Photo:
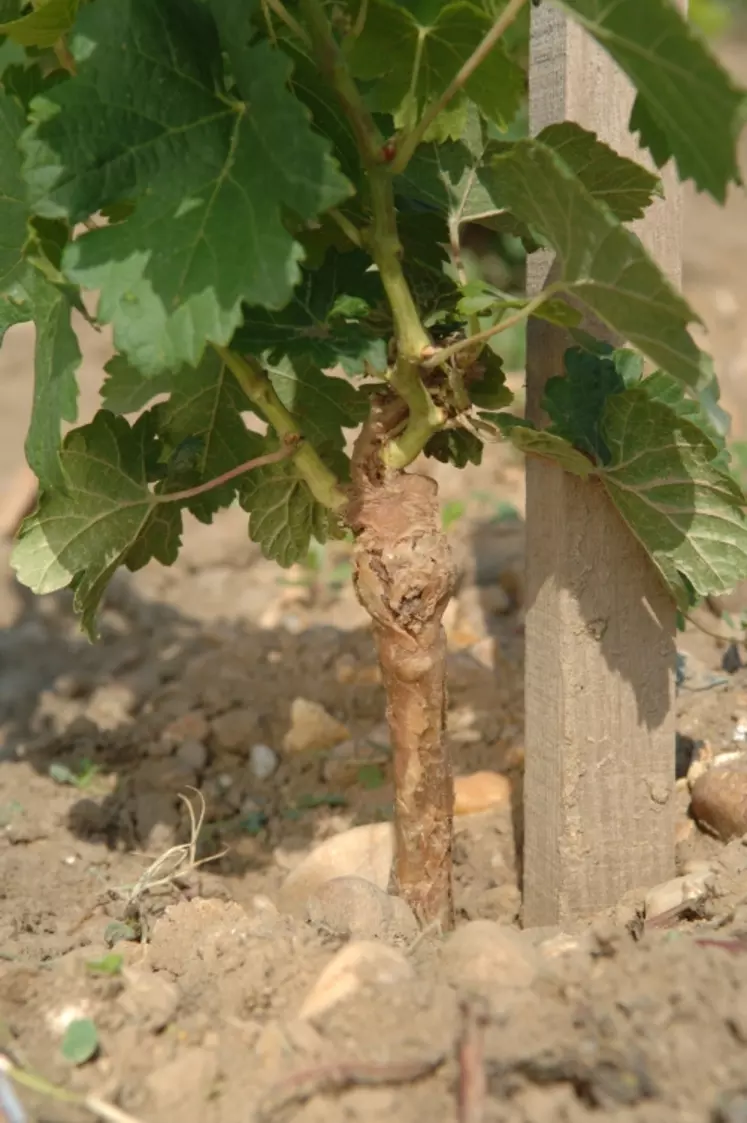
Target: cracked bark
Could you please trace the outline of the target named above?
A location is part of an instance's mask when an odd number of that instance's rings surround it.
[[[446,641],[441,618],[454,590],[456,576],[448,544],[441,528],[437,484],[427,476],[384,469],[380,457],[381,445],[402,420],[405,412],[400,402],[377,401],[354,449],[348,521],[356,536],[354,579],[358,598],[371,617],[387,699],[387,713],[394,753],[395,790],[394,813],[395,844],[394,889],[409,903],[421,923],[439,922],[445,930],[453,925],[452,856],[453,781],[445,740],[446,688]]]

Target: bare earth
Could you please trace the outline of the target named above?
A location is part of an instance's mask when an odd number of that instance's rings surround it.
[[[739,839],[725,846],[699,831],[688,815],[688,784],[678,781],[678,869],[706,877],[702,895],[684,914],[645,923],[642,890],[573,931],[520,932],[516,846],[521,840],[523,483],[521,463],[493,451],[481,472],[439,473],[445,501],[461,498],[467,510],[450,528],[463,579],[448,621],[451,685],[449,736],[457,775],[486,770],[506,777],[474,813],[459,815],[456,850],[457,936],[416,935],[406,914],[390,917],[348,894],[341,914],[316,886],[290,893],[286,881],[316,845],[359,825],[387,823],[391,815],[391,765],[371,637],[345,578],[346,547],[334,547],[312,584],[292,585],[248,541],[241,512],[227,512],[213,529],[191,524],[178,566],[116,579],[107,600],[98,647],[80,639],[66,594],[35,601],[15,585],[3,558],[0,589],[0,1046],[37,1073],[81,1092],[93,1092],[149,1123],[234,1123],[268,1119],[298,1123],[420,1123],[425,1119],[466,1123],[578,1123],[589,1118],[633,1123],[746,1123],[747,1109],[747,847]],[[735,192],[725,213],[701,198],[689,198],[686,227],[685,290],[706,324],[736,436],[747,436],[747,202]],[[721,675],[722,644],[690,634],[681,644],[704,664],[678,695],[678,732],[725,752],[747,710],[747,670]],[[30,332],[14,329],[0,357],[0,477],[7,484],[20,463],[30,392]],[[222,856],[163,884],[132,890],[153,860],[191,837],[181,792],[197,805],[200,792],[207,810],[195,857]],[[285,736],[300,725],[298,698],[318,703],[347,729],[327,748],[291,748]],[[376,946],[358,954],[354,986],[314,1006],[309,996],[327,964],[362,939]],[[94,1058],[76,1068],[60,1052],[64,1029],[75,1017],[94,1020],[101,1044]],[[109,351],[108,339],[82,328],[86,357],[85,414]],[[23,1092],[30,1120],[83,1119],[82,1109]],[[387,844],[381,825],[367,861],[344,869],[368,877]],[[112,976],[90,968],[112,949],[123,961]],[[726,62],[747,76],[745,48],[726,45]],[[723,679],[700,691],[709,670]]]

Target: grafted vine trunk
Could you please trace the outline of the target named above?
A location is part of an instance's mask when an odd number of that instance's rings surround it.
[[[387,700],[387,715],[393,744],[395,781],[395,847],[394,890],[407,900],[422,924],[439,921],[445,929],[453,925],[451,870],[453,782],[445,739],[446,689],[446,647],[442,616],[454,590],[455,572],[447,540],[441,528],[437,486],[433,479],[413,473],[387,471],[380,462],[380,448],[402,407],[377,404],[356,445],[353,460],[353,485],[348,517],[356,536],[354,580],[358,597],[372,619]]]

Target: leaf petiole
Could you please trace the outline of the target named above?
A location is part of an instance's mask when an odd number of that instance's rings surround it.
[[[161,504],[177,502],[183,502],[212,490],[254,469],[274,464],[294,456],[298,450],[301,443],[301,438],[292,439],[289,437],[284,440],[284,444],[282,448],[247,461],[213,479],[191,488],[175,492],[154,494],[153,498],[156,503]]]
[[[427,355],[423,360],[421,364],[427,371],[440,366],[449,359],[465,350],[481,345],[493,337],[515,326],[530,317],[553,293],[555,287],[551,285],[525,304],[519,311],[482,332],[476,334]]]

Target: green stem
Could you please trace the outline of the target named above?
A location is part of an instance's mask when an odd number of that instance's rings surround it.
[[[398,233],[392,178],[389,168],[381,166],[369,170],[373,222],[369,237],[369,245],[392,311],[397,347],[397,360],[389,376],[390,384],[408,405],[409,415],[404,431],[389,442],[382,451],[382,459],[389,468],[403,469],[416,458],[432,435],[441,427],[445,419],[445,413],[435,405],[421,377],[420,356],[431,346],[402,267],[402,249]]]
[[[362,239],[360,231],[351,220],[346,217],[343,213],[336,208],[331,208],[328,213],[329,215],[348,239],[358,248],[362,248]]]
[[[393,316],[398,358],[389,376],[390,384],[408,405],[409,417],[404,431],[384,448],[381,459],[391,468],[404,468],[416,458],[432,434],[440,428],[446,418],[444,412],[436,406],[421,378],[420,357],[432,345],[422,322],[402,267],[402,248],[398,232],[391,167],[382,158],[383,139],[364,103],[331,30],[320,0],[300,0],[311,32],[315,53],[320,70],[336,93],[355,133],[361,159],[369,184],[373,221],[365,241],[377,267]]]
[[[554,287],[550,286],[526,304],[515,314],[485,330],[434,352],[421,362],[422,367],[428,370],[436,368],[440,366],[455,355],[471,348],[478,347],[493,337],[511,328],[529,318],[537,308],[541,306],[552,293]]]
[[[454,97],[461,91],[477,69],[485,60],[509,26],[514,22],[527,0],[510,0],[474,52],[466,61],[440,98],[431,104],[413,130],[401,139],[396,156],[391,166],[394,174],[401,174],[405,169],[416,149],[435,120]]]
[[[296,421],[280,400],[260,364],[253,357],[245,358],[225,347],[214,345],[216,351],[234,375],[247,396],[283,440],[301,439],[302,433]],[[293,455],[294,462],[316,500],[326,508],[338,511],[348,502],[334,475],[324,463],[310,443],[303,441]]]
[[[365,167],[374,166],[383,160],[384,139],[373,119],[348,68],[343,54],[334,36],[323,7],[319,0],[301,0],[301,6],[310,31],[313,48],[320,70],[330,85],[335,90],[353,130]]]

